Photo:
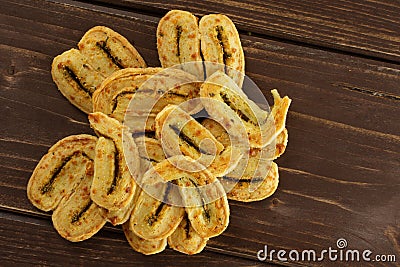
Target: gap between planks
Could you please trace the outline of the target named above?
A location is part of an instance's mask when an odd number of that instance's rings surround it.
[[[48,224],[51,214],[38,212],[36,213],[29,211],[12,208],[8,208],[0,207],[0,219],[7,219],[15,221],[38,226],[42,226],[44,221]],[[230,251],[208,245],[204,250],[215,253],[242,259],[248,260],[254,263],[255,265],[264,263],[256,258],[255,254],[253,255],[234,251]],[[123,235],[123,232],[121,228],[107,225],[104,228],[104,230],[111,232],[117,233]],[[279,262],[275,261],[266,261],[265,264],[273,264],[277,266],[305,266],[300,264],[286,264],[283,262]],[[98,233],[97,238],[102,238]],[[167,250],[174,251],[168,247],[167,247]],[[123,241],[124,236],[120,241]],[[248,265],[252,267],[252,264]]]
[[[258,33],[247,30],[242,30],[239,25],[238,32],[242,35],[252,36],[271,40],[294,45],[321,50],[329,52],[342,54],[370,60],[378,61],[391,64],[400,65],[400,61],[373,55],[369,53],[364,55],[363,51],[367,49],[361,49],[359,52],[348,45],[348,50],[344,50],[331,46],[324,46],[321,44],[314,44],[311,42],[306,42],[294,39],[290,39],[266,33]],[[113,10],[117,10],[131,17],[133,12],[148,17],[155,17],[158,19],[167,13],[161,9],[157,9],[153,7],[142,5],[144,6],[137,5],[138,9],[133,10],[132,7],[112,2],[107,3],[103,1],[78,0],[74,1],[68,0],[49,0],[58,3],[67,3],[79,7],[90,7],[91,11],[95,8],[109,14],[121,15],[111,11]],[[307,40],[307,38],[303,38],[303,40]],[[346,49],[346,46],[342,47]],[[151,11],[148,9],[151,8]]]

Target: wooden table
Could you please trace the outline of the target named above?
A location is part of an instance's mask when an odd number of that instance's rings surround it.
[[[374,254],[395,255],[400,262],[400,2],[387,0],[249,1],[191,1],[175,0],[168,3],[146,0],[103,0],[93,1],[43,0],[2,0],[0,11],[0,126],[0,265],[28,264],[43,265],[193,265],[261,265],[274,263],[280,265],[337,265],[371,266],[384,265],[380,262],[308,261],[284,262],[277,260],[262,262],[257,259],[257,252],[266,246],[270,249],[321,251],[330,247],[337,248],[336,241],[343,237],[348,243],[347,249],[371,250]],[[27,182],[37,162],[50,146],[63,137],[73,134],[91,133],[86,116],[62,97],[51,78],[50,67],[53,57],[76,45],[83,33],[94,25],[107,25],[130,39],[150,66],[158,66],[155,31],[159,20],[169,9],[186,9],[199,16],[219,12],[229,15],[239,29],[246,58],[246,72],[263,90],[270,102],[269,90],[275,88],[294,99],[288,116],[289,144],[287,151],[278,161],[281,182],[276,193],[266,200],[248,204],[231,201],[230,226],[223,235],[210,240],[204,252],[194,256],[187,256],[168,249],[159,255],[145,256],[133,251],[125,240],[120,228],[107,226],[91,239],[80,243],[71,243],[62,239],[53,229],[49,214],[36,209],[27,201],[26,188]]]

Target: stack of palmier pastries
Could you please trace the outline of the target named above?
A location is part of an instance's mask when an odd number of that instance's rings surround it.
[[[211,14],[198,19],[188,11],[172,10],[160,20],[157,30],[157,46],[161,67],[148,67],[136,49],[121,35],[106,27],[98,26],[88,30],[78,44],[78,49],[71,49],[54,58],[51,71],[53,79],[61,93],[74,105],[88,114],[90,124],[97,136],[84,134],[69,136],[57,142],[39,162],[28,183],[27,194],[33,205],[44,211],[52,211],[53,224],[58,233],[67,240],[75,242],[90,238],[108,222],[114,225],[121,225],[127,239],[134,250],[147,255],[163,251],[168,246],[182,253],[193,254],[201,252],[210,238],[220,235],[228,226],[230,213],[228,199],[246,202],[262,200],[274,193],[278,185],[278,166],[273,161],[285,151],[287,143],[286,117],[291,100],[286,96],[282,97],[273,89],[274,104],[270,112],[262,109],[241,90],[244,80],[244,55],[237,30],[229,18],[220,14]],[[207,114],[207,118],[201,117],[197,114]]]

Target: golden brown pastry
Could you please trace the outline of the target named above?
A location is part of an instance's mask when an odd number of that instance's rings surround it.
[[[101,112],[107,115],[111,115],[116,107],[117,103],[113,103],[118,100],[120,92],[123,96],[125,90],[128,90],[124,88],[131,88],[135,91],[130,91],[130,93],[134,93],[142,84],[155,74],[161,71],[161,68],[128,68],[117,71],[108,77],[104,81],[97,89],[93,96],[93,108],[94,112]]]
[[[239,149],[229,146],[225,147],[204,127],[187,113],[175,105],[169,105],[162,110],[156,117],[156,136],[160,139],[166,154],[169,156],[181,155],[182,154],[190,157],[200,163],[216,176],[222,176],[230,171],[236,166],[242,155]]]
[[[166,158],[160,141],[154,137],[154,133],[148,132],[134,138],[138,148],[140,160],[140,168],[141,176],[153,166]],[[141,180],[136,182],[141,186],[142,181]]]
[[[286,96],[282,99],[276,90],[271,91],[274,97],[274,105],[270,113],[261,109],[243,93],[227,75],[221,72],[217,72],[210,76],[201,87],[200,94],[204,106],[211,118],[219,122],[228,132],[231,138],[238,140],[248,140],[250,147],[262,148],[272,142],[276,137],[285,127],[286,117],[291,100]]]
[[[276,191],[279,181],[278,165],[272,161],[269,165],[264,166],[267,170],[267,175],[263,177],[239,178],[240,179],[233,178],[228,175],[219,179],[224,188],[229,188],[227,195],[229,199],[244,202],[249,202],[262,200],[272,195]]]
[[[106,218],[108,222],[109,222],[114,226],[123,224],[128,221],[135,205],[135,201],[132,200],[128,205],[121,209],[117,210],[106,210],[105,215]]]
[[[271,91],[275,101],[271,112],[264,111],[242,91],[245,64],[243,51],[237,30],[229,18],[218,13],[205,16],[199,21],[192,13],[173,9],[160,20],[157,30],[157,47],[162,68],[148,68],[139,53],[123,36],[104,26],[97,26],[87,31],[78,44],[79,50],[71,49],[54,58],[51,74],[61,93],[73,104],[89,115],[90,124],[98,136],[78,135],[67,137],[55,144],[39,162],[28,183],[27,193],[30,201],[41,210],[52,211],[53,226],[62,237],[73,242],[85,240],[97,233],[107,221],[115,225],[121,224],[126,238],[133,249],[146,255],[162,252],[168,243],[172,249],[190,255],[202,252],[209,238],[220,235],[228,227],[230,211],[227,199],[248,202],[265,199],[274,193],[279,183],[278,165],[273,161],[285,151],[288,139],[286,119],[291,100],[286,96],[282,98],[276,90]],[[211,118],[197,121],[193,116],[204,108]]]
[[[231,144],[230,136],[229,135],[223,127],[219,123],[214,120],[209,118],[206,118],[202,120],[201,123],[207,130],[211,132],[214,137],[222,144],[225,146],[230,146]]]
[[[130,222],[134,220],[133,215],[134,217],[133,210],[130,215],[131,215],[130,220],[124,223],[122,226],[125,236],[132,248],[136,251],[146,255],[156,254],[164,250],[167,244],[167,238],[157,240],[157,239],[148,240],[138,236],[135,232],[133,228],[134,225]],[[140,196],[143,192],[141,188],[137,185],[134,198],[132,202],[136,204]]]
[[[157,29],[157,48],[160,61],[163,68],[168,68],[180,64],[185,64],[178,67],[196,76],[202,82],[204,78],[202,60],[200,52],[200,37],[198,25],[198,19],[192,14],[190,12],[178,10],[170,10],[159,22]]]
[[[149,240],[159,240],[164,239],[173,233],[178,226],[184,215],[184,208],[175,206],[168,204],[168,199],[171,187],[170,184],[159,183],[154,185],[152,189],[157,191],[158,199],[146,192],[148,189],[141,192],[138,198],[134,209],[131,216],[130,223],[131,227],[135,234],[144,239]]]
[[[240,161],[233,171],[227,174],[218,178],[223,185],[229,199],[245,202],[258,201],[266,198],[274,193],[278,186],[279,177],[277,165],[271,161],[279,157],[284,152],[287,145],[288,135],[286,128],[276,137],[276,140],[265,147],[261,148],[251,148]],[[202,123],[220,141],[229,143],[229,136],[222,126],[213,120],[209,119],[205,119]]]
[[[91,189],[91,197],[94,202],[110,211],[122,209],[130,203],[134,195],[136,184],[134,180],[137,177],[139,169],[139,158],[137,148],[131,135],[126,127],[116,120],[100,112],[88,114],[91,127],[101,136],[96,146],[96,158],[94,168],[94,177]]]
[[[288,140],[288,132],[286,128],[277,135],[276,139],[266,146],[262,148],[250,148],[249,154],[250,158],[254,158],[258,161],[259,159],[266,161],[270,160],[274,160],[281,156],[285,151],[287,146]],[[219,123],[211,119],[207,118],[202,121],[201,123],[206,129],[210,131],[217,140],[225,146],[231,145],[229,134],[225,130]],[[239,169],[237,165],[235,169]],[[240,165],[242,161],[237,164]],[[251,177],[251,175],[248,176]]]
[[[199,24],[199,28],[201,37],[201,51],[205,62],[210,62],[215,64],[205,63],[207,77],[211,76],[214,72],[219,71],[225,72],[229,77],[233,79],[236,84],[241,88],[243,83],[244,78],[245,64],[244,55],[240,40],[239,35],[234,24],[227,16],[220,14],[211,14],[202,17]]]
[[[69,196],[74,189],[78,186],[82,178],[87,171],[95,157],[95,149],[97,138],[91,135],[81,134],[66,137],[59,141],[49,149],[48,153],[42,157],[32,174],[27,186],[27,196],[34,206],[44,211],[54,210],[59,204],[62,199]]]
[[[95,69],[92,65],[90,65],[86,57],[81,54],[78,49],[71,49],[54,58],[51,71],[52,77],[59,90],[71,103],[81,110],[86,113],[92,112],[92,96],[97,87],[105,78],[103,74]]]
[[[93,113],[92,102],[92,95],[96,89],[106,77],[119,69],[133,67],[141,68],[146,67],[144,60],[132,45],[122,36],[116,32],[104,26],[96,26],[86,32],[78,44],[79,50],[75,49],[71,49],[54,58],[51,71],[53,79],[61,93],[74,105],[86,113]]]
[[[78,45],[80,51],[88,60],[93,67],[107,77],[117,70],[127,68],[144,68],[146,65],[142,57],[130,42],[124,37],[118,33],[107,27],[101,26],[95,26],[87,31],[79,42]]]
[[[223,151],[224,146],[216,140],[214,136],[191,116],[175,105],[168,105],[156,116],[156,135],[161,141],[167,150],[166,153],[169,155],[174,155],[173,151],[179,147],[184,154],[190,156],[194,159],[198,158],[203,154],[208,155],[219,154]],[[207,139],[211,142],[205,142],[201,144],[202,141]]]
[[[145,173],[144,180],[151,184],[162,184],[161,181],[167,182],[171,182],[175,185],[179,185],[179,193],[182,199],[182,203],[184,206],[192,226],[199,235],[203,238],[210,238],[221,234],[227,228],[229,221],[229,207],[224,189],[217,179],[207,170],[197,171],[202,168],[201,164],[186,156],[173,156],[155,165],[154,168]],[[171,197],[175,202],[177,195],[172,195]]]
[[[274,104],[268,117],[266,124],[267,125],[269,130],[267,134],[267,136],[274,136],[270,139],[272,140],[280,134],[282,133],[282,132],[285,128],[286,123],[286,119],[290,104],[292,100],[288,97],[286,96],[282,98],[276,89],[270,91],[273,96],[274,100]],[[285,136],[281,136],[281,139],[285,140]],[[275,132],[272,131],[274,130]],[[287,142],[282,142],[285,143]]]
[[[190,221],[186,214],[173,234],[168,237],[168,243],[171,248],[182,253],[190,255],[196,254],[201,252],[207,244],[208,238],[203,238],[195,231],[191,225]]]
[[[191,113],[195,113],[201,110],[202,106],[200,100],[193,100],[198,97],[200,84],[192,81],[196,79],[192,75],[180,70],[164,70],[157,68],[131,69],[118,71],[105,80],[93,95],[93,104],[94,110],[102,112],[124,123],[129,126],[132,132],[141,132],[154,130],[154,119],[156,114],[164,107],[169,104],[181,104],[184,109]]]
[[[69,241],[76,242],[86,240],[95,234],[103,227],[106,222],[104,215],[105,211],[93,202],[90,197],[90,188],[93,177],[93,163],[90,161],[90,166],[81,182],[71,195],[65,198],[63,198],[61,202],[52,214],[52,219],[54,227],[61,236]]]
[[[163,251],[166,247],[167,243],[167,239],[155,240],[148,240],[141,238],[132,230],[131,225],[128,221],[122,225],[122,226],[125,236],[132,248],[136,251],[141,253],[145,255],[150,255],[158,253]]]

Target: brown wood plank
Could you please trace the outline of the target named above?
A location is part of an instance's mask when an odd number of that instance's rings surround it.
[[[89,265],[104,266],[149,266],[160,265],[187,266],[188,262],[188,256],[176,252],[170,249],[166,249],[163,253],[149,257],[136,252],[131,249],[122,232],[114,232],[102,231],[89,240],[77,243],[72,243],[61,238],[52,228],[50,221],[2,212],[0,210],[0,244],[2,248],[0,252],[1,266],[16,265],[65,266],[85,266]],[[238,266],[256,266],[261,264],[253,261],[238,258],[234,258],[208,251],[190,257],[191,264],[196,265],[218,266],[225,265],[234,264]]]
[[[342,0],[338,1],[324,0],[309,0],[303,1],[287,0],[279,1],[247,0],[215,1],[211,0],[199,1],[176,0],[172,1],[136,0],[97,0],[96,2],[108,5],[110,4],[134,11],[140,10],[161,15],[172,9],[181,9],[190,11],[200,16],[211,13],[223,13],[229,15],[241,31],[268,36],[334,49],[400,62],[400,2],[389,0],[372,0],[368,1],[360,0]]]
[[[248,204],[231,202],[231,222],[227,231],[221,236],[209,241],[208,249],[231,255],[256,258],[256,253],[267,244],[273,249],[324,249],[334,245],[339,236],[346,238],[353,249],[371,249],[376,253],[399,254],[400,240],[399,212],[400,168],[400,115],[399,96],[400,68],[396,65],[249,36],[241,35],[245,50],[248,75],[254,79],[270,100],[269,88],[278,88],[282,94],[287,94],[294,100],[288,120],[289,144],[287,152],[278,161],[280,168],[280,186],[276,194],[268,200]],[[85,31],[95,25],[106,25],[120,32],[133,42],[150,66],[159,66],[155,44],[155,30],[158,18],[103,8],[92,11],[86,6],[81,7],[42,1],[8,1],[0,11],[1,34],[0,47],[0,125],[0,208],[38,215],[44,215],[32,207],[26,198],[26,184],[36,163],[51,145],[64,136],[81,133],[92,133],[88,126],[86,117],[63,98],[51,80],[50,65],[54,56],[75,45]],[[79,247],[74,253],[79,254],[83,248]],[[49,222],[47,231],[53,231]],[[55,233],[51,238],[59,238]],[[103,239],[103,232],[98,236]]]

